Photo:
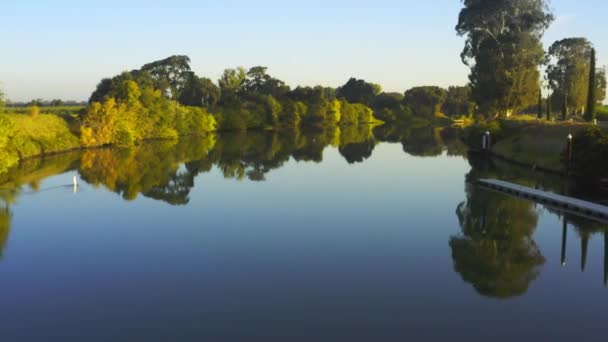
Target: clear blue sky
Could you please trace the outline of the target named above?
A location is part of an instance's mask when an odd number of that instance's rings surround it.
[[[185,54],[191,56],[193,69],[200,75],[216,79],[226,67],[268,65],[270,73],[293,86],[322,84],[336,87],[352,76],[381,84],[386,91],[403,91],[415,85],[449,85],[466,83],[468,69],[461,64],[459,56],[464,41],[456,35],[454,29],[461,4],[458,0],[376,0],[372,1],[314,0],[303,1],[251,0],[173,0],[169,1],[115,0],[94,1],[72,0],[3,0],[1,6],[0,32],[3,32],[0,53],[0,86],[12,100],[19,101],[37,98],[87,99],[99,80],[173,54]],[[565,37],[584,36],[593,41],[598,50],[600,65],[608,64],[608,27],[605,23],[608,4],[605,0],[552,0],[557,20],[544,38],[546,44]]]

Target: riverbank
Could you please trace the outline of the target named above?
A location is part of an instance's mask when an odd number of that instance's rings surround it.
[[[30,115],[9,113],[0,115],[0,175],[17,166],[29,160],[47,156],[81,150],[83,151],[105,147],[117,146],[126,147],[126,146],[114,143],[88,146],[82,142],[80,121],[65,117],[52,114],[42,114]],[[213,135],[233,132],[238,133],[253,131],[285,131],[290,132],[327,130],[336,142],[336,146],[354,142],[365,141],[372,133],[372,129],[383,122],[375,119],[371,122],[343,125],[308,126],[304,125],[293,127],[266,127],[257,129],[237,130],[219,130],[183,133],[168,138],[160,137],[147,137],[134,142],[128,147],[134,147],[148,141],[160,140],[175,141],[186,139],[191,136],[202,135]],[[299,137],[299,133],[293,133],[294,137]]]
[[[550,122],[542,120],[519,120],[504,119],[492,124],[493,142],[490,152],[496,157],[522,165],[528,166],[535,169],[557,173],[564,173],[563,154],[567,147],[567,135],[576,135],[593,125],[583,122]],[[482,141],[477,137],[470,137],[470,140],[474,139]],[[469,147],[476,148],[479,146],[472,146],[469,140]]]

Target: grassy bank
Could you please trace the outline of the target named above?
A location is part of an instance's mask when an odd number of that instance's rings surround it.
[[[591,124],[580,122],[553,122],[533,120],[523,120],[519,118],[502,120],[492,123],[488,126],[479,126],[476,132],[469,132],[467,137],[469,146],[475,148],[479,147],[481,140],[480,131],[488,130],[492,132],[493,144],[491,149],[493,153],[506,159],[537,168],[561,172],[564,168],[562,155],[567,146],[567,138],[569,134],[575,135],[589,127]]]
[[[47,107],[38,107],[38,109],[41,113],[48,114],[52,114],[60,116],[72,116],[77,115],[84,110],[86,110],[84,106],[52,106]],[[4,109],[5,113],[12,114],[28,114],[32,112],[32,107],[6,107]]]
[[[166,110],[162,113],[169,118],[160,123],[141,115],[133,120],[134,115],[149,112],[141,110],[132,115],[125,106],[111,104],[94,106],[88,110],[84,123],[74,116],[62,116],[51,114],[34,114],[0,113],[0,175],[16,165],[33,157],[41,156],[91,147],[110,146],[132,147],[138,141],[159,139],[176,140],[180,137],[224,130],[215,130],[215,119],[201,109],[176,105],[174,111]],[[355,122],[342,125],[329,125],[317,128],[334,128],[343,133],[342,141],[357,141],[361,133],[357,131],[363,123]],[[123,138],[125,130],[138,133],[142,128],[147,129],[146,134],[138,134],[135,140],[131,135],[126,143],[113,137]],[[372,118],[371,122],[365,122],[363,126],[374,127],[382,122]],[[104,137],[108,138],[100,143],[95,140],[89,144],[90,139],[99,139]],[[174,134],[166,135],[160,134],[170,129]],[[212,121],[212,124],[206,124],[205,118]],[[83,131],[90,133],[83,136]],[[271,129],[279,129],[280,125]],[[357,134],[350,136],[356,130]],[[302,128],[310,126],[302,125]]]
[[[492,151],[501,156],[523,163],[546,169],[557,171],[563,170],[562,154],[565,150],[567,145],[567,136],[570,134],[574,135],[588,127],[588,124],[576,123],[536,123],[530,122],[519,127],[505,128],[505,138],[499,141],[492,147]]]

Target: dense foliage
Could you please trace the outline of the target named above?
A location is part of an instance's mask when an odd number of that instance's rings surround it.
[[[341,141],[350,141],[349,135],[369,124],[376,125],[382,121],[399,126],[408,125],[418,126],[432,124],[444,108],[452,116],[468,115],[470,111],[469,87],[453,87],[448,90],[437,87],[417,87],[402,93],[382,93],[379,85],[352,78],[338,89],[320,86],[291,88],[282,81],[268,74],[266,67],[256,66],[247,70],[241,67],[225,70],[217,84],[207,78],[197,76],[190,68],[188,56],[174,56],[147,64],[140,69],[124,72],[111,78],[103,79],[92,93],[87,108],[61,106],[63,101],[37,101],[29,106],[11,109],[12,115],[0,118],[0,131],[5,132],[0,140],[0,149],[3,171],[21,159],[75,148],[112,145],[130,147],[143,140],[154,139],[176,140],[180,137],[193,134],[207,134],[214,131],[231,131],[240,132],[252,129],[284,129],[315,128],[337,133]],[[373,145],[368,140],[358,144],[335,145],[344,153],[351,154],[350,150],[369,151]]]
[[[547,64],[547,78],[550,86],[553,91],[552,102],[553,106],[565,109],[566,113],[585,113],[589,106],[588,101],[599,105],[606,97],[606,74],[604,68],[595,68],[595,53],[591,42],[584,38],[567,38],[555,42],[549,49],[546,60]],[[590,92],[591,87],[596,91]],[[591,82],[595,85],[590,87]]]
[[[470,86],[452,86],[447,89],[446,99],[442,106],[441,111],[446,115],[451,117],[462,116],[470,116],[474,114],[475,108],[475,104],[471,98],[471,90]]]
[[[116,143],[121,144],[148,138],[172,138],[184,134],[216,130],[245,130],[249,129],[306,126],[350,125],[375,122],[372,110],[364,103],[337,97],[335,89],[322,87],[298,87],[292,90],[282,81],[269,75],[266,67],[256,66],[247,70],[241,67],[225,70],[217,85],[207,78],[198,77],[190,69],[188,56],[175,56],[144,65],[141,69],[123,73],[115,77],[102,80],[91,97],[90,105],[83,122],[83,142],[86,146]]]
[[[118,93],[120,100],[110,97],[101,102],[93,102],[86,111],[81,128],[81,141],[84,146],[101,146],[111,144],[126,146],[132,145],[137,141],[154,138],[169,139],[174,139],[181,135],[214,131],[216,127],[215,119],[201,107],[187,107],[169,99],[162,95],[160,90],[156,90],[150,87],[140,89],[139,85],[133,80],[123,81]]]
[[[546,0],[498,0],[494,1],[478,0],[463,0],[464,7],[461,11],[456,29],[460,36],[466,36],[466,43],[461,55],[463,62],[471,67],[470,79],[473,99],[478,105],[480,114],[488,117],[509,115],[536,103],[536,95],[540,79],[539,67],[544,59],[544,52],[541,42],[541,37],[554,19]]]
[[[380,85],[369,83],[363,80],[361,80],[354,78],[350,78],[346,84],[341,87],[337,89],[337,96],[342,97],[348,101],[352,103],[358,103],[363,104],[369,106],[373,103],[376,96],[381,93],[382,90]]]
[[[62,118],[55,115],[41,114],[35,116],[11,114],[0,114],[0,173],[4,172],[10,167],[16,164],[19,160],[39,155],[59,152],[74,149],[80,147],[78,139],[66,121]]]
[[[596,80],[596,53],[595,49],[592,49],[591,53],[589,73],[588,74],[588,83],[587,106],[586,110],[585,117],[587,121],[594,121],[596,118],[596,108],[597,102],[596,97],[597,93]]]

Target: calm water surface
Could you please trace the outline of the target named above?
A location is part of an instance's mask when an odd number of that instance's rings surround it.
[[[133,150],[100,149],[29,161],[0,178],[2,203],[0,213],[2,256],[0,263],[0,334],[3,340],[150,341],[160,340],[253,341],[385,341],[466,339],[519,340],[600,339],[608,303],[605,282],[605,225],[566,215],[533,203],[466,185],[477,177],[498,178],[557,192],[573,191],[563,180],[498,163],[470,160],[463,156],[463,149],[451,131],[424,127],[403,133],[371,131],[250,133],[145,144]],[[76,174],[80,185],[75,194],[70,182]]]

